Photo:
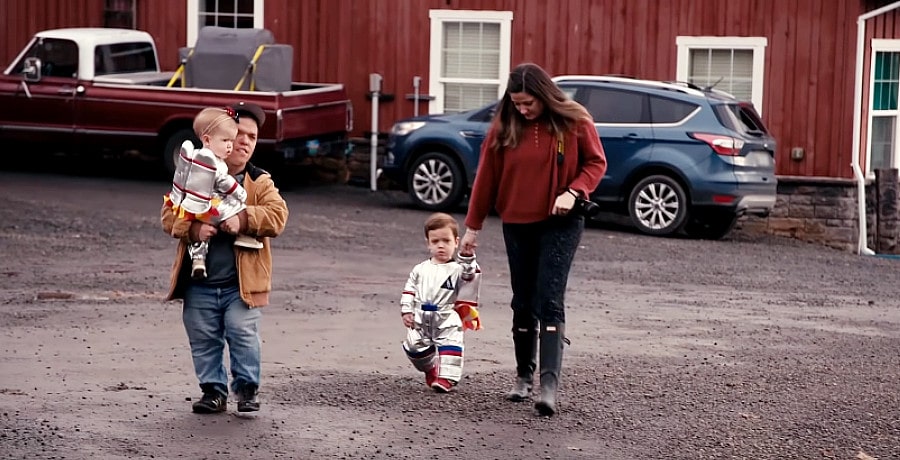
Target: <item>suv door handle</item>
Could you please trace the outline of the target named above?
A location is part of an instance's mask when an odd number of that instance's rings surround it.
[[[464,131],[460,131],[460,133],[463,137],[470,138],[475,138],[484,137],[484,134],[477,131],[469,130],[462,130]]]
[[[639,135],[636,133],[628,133],[630,134],[623,135],[622,138],[628,141],[636,141],[639,139]]]

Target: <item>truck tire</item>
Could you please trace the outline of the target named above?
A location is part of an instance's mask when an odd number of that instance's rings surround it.
[[[466,178],[458,164],[450,155],[440,152],[429,152],[415,159],[408,171],[408,192],[413,202],[417,207],[432,211],[447,211],[458,205],[463,196],[466,182]]]
[[[199,146],[199,140],[191,129],[182,129],[175,132],[168,138],[161,156],[163,164],[166,170],[170,175],[174,175],[175,169],[175,155],[177,155],[183,142],[187,140],[191,140],[195,146]]]
[[[632,190],[629,196],[628,208],[630,219],[637,229],[643,233],[653,235],[669,235],[678,232],[686,222],[688,207],[687,198],[680,184],[669,176],[661,175],[654,175],[645,178],[638,182]]]

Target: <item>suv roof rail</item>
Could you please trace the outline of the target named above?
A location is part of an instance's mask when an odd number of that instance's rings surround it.
[[[639,85],[647,86],[664,90],[676,91],[697,96],[702,96],[705,94],[699,88],[691,87],[679,82],[670,82],[640,79],[632,77],[626,77],[603,75],[604,76],[590,75],[563,75],[552,78],[554,82],[573,81],[582,81],[605,82]]]

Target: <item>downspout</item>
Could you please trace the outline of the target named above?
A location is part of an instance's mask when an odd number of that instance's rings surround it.
[[[865,185],[865,174],[861,171],[860,158],[862,103],[862,85],[865,44],[865,21],[871,18],[900,7],[900,0],[889,5],[859,16],[857,23],[857,44],[855,77],[853,127],[852,166],[858,189],[858,217],[859,221],[858,254],[863,255],[875,255],[874,251],[867,246],[867,234],[866,198]]]

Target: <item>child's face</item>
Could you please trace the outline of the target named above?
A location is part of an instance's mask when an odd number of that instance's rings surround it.
[[[236,125],[233,130],[228,127],[223,127],[215,129],[209,134],[203,136],[203,142],[205,147],[210,149],[218,158],[223,159],[227,158],[231,153],[233,149],[233,145],[237,134]]]
[[[452,259],[458,244],[458,237],[454,236],[452,229],[449,226],[429,231],[426,240],[427,246],[431,254],[433,261],[439,263],[444,263],[448,262]]]

